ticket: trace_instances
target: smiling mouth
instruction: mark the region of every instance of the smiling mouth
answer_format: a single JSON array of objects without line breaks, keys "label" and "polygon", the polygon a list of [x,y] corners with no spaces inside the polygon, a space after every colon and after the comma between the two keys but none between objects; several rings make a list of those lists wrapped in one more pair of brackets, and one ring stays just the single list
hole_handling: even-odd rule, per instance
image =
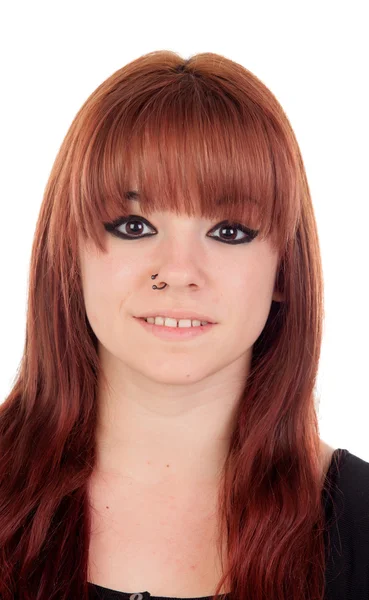
[{"label": "smiling mouth", "polygon": [[204,321],[197,319],[185,319],[187,318],[180,319],[176,319],[169,317],[139,317],[140,320],[142,320],[151,325],[173,328],[187,329],[195,327],[203,327],[207,325],[211,325],[215,323]]},{"label": "smiling mouth", "polygon": [[145,318],[136,317],[136,320],[141,323],[142,327],[157,337],[164,340],[181,341],[198,337],[204,335],[215,327],[216,323],[208,323],[204,325],[201,325],[173,326],[170,323],[166,324],[149,323]]}]

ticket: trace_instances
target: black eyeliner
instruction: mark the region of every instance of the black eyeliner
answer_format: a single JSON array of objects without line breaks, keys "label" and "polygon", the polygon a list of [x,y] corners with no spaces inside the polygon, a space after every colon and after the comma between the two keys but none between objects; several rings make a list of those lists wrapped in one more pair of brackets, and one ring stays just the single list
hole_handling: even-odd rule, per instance
[{"label": "black eyeliner", "polygon": [[[212,229],[217,229],[221,227],[228,227],[238,229],[245,233],[250,237],[250,241],[257,237],[259,230],[255,230],[248,228],[242,224],[234,221],[229,221],[225,220],[220,223],[214,228]],[[224,243],[236,243],[236,244],[244,242],[246,240],[241,240],[234,242],[230,241]],[[220,240],[218,241],[222,241],[224,240]]]},{"label": "black eyeliner", "polygon": [[120,217],[112,222],[108,223],[104,223],[104,227],[107,231],[114,232],[112,231],[123,223],[123,222],[128,221],[132,219],[137,219],[142,221],[151,228],[152,226],[144,217],[137,215],[129,215]]},{"label": "black eyeliner", "polygon": [[[129,222],[130,220],[134,221],[136,219],[142,222],[152,229],[156,229],[149,221],[142,216],[131,214],[129,215],[120,217],[112,222],[108,223],[104,223],[105,230],[121,239],[140,239],[154,235],[150,233],[142,235],[138,237],[128,235],[117,231],[117,228],[124,223]],[[214,236],[210,236],[212,239],[229,245],[233,245],[245,243],[249,243],[258,235],[259,231],[248,228],[240,223],[232,221],[232,222],[226,220],[217,224],[211,231],[217,230],[222,227],[227,227],[240,230],[247,235],[249,239],[235,240],[223,240]]]}]

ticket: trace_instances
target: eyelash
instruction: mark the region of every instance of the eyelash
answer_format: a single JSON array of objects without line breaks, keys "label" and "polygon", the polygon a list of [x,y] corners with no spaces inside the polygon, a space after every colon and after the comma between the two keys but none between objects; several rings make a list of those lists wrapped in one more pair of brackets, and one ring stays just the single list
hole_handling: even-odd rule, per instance
[{"label": "eyelash", "polygon": [[[111,223],[104,224],[105,230],[117,237],[129,240],[146,238],[156,234],[146,234],[138,236],[132,236],[118,231],[118,227],[120,227],[124,224],[140,221],[149,227],[155,229],[145,218],[134,215],[130,215],[127,217],[121,218]],[[248,237],[238,240],[223,240],[213,236],[209,236],[219,242],[231,245],[236,245],[244,243],[249,243],[258,235],[258,231],[250,229],[239,223],[227,221],[223,221],[213,228],[212,228],[211,232],[215,231],[221,227],[241,230]]]}]

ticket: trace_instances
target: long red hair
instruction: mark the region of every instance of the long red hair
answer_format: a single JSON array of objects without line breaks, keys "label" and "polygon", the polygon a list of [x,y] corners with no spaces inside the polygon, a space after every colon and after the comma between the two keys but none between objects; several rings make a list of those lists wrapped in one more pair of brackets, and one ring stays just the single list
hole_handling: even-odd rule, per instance
[{"label": "long red hair", "polygon": [[216,594],[226,585],[235,600],[321,600],[324,596],[325,552],[320,443],[314,391],[321,347],[323,312],[323,277],[316,222],[303,163],[295,135],[280,104],[266,86],[246,68],[215,53],[201,53],[184,60],[175,52],[160,51],[146,54],[115,72],[92,93],[75,117],[60,148],[47,183],[37,223],[31,255],[25,346],[12,390],[0,408],[0,595],[3,600],[60,600],[88,598],[88,554],[90,534],[90,507],[86,489],[95,464],[96,388],[101,376],[97,339],[88,322],[84,306],[78,257],[79,235],[105,252],[105,224],[129,213],[127,192],[134,181],[140,191],[140,199],[152,210],[168,209],[193,215],[235,219],[260,230],[260,237],[269,236],[280,255],[276,284],[283,295],[283,302],[273,302],[264,330],[254,344],[251,368],[240,400],[219,496],[219,520],[227,539],[227,562]]}]

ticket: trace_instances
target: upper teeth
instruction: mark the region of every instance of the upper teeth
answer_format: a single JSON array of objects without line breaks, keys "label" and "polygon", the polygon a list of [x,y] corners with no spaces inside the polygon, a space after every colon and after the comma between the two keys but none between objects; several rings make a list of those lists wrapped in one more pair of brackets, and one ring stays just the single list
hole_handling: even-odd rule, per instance
[{"label": "upper teeth", "polygon": [[209,322],[197,320],[183,319],[179,319],[179,320],[172,318],[158,316],[156,317],[149,317],[144,319],[149,323],[157,325],[162,325],[170,327],[189,327],[194,326],[192,327],[203,325],[205,325]]}]

